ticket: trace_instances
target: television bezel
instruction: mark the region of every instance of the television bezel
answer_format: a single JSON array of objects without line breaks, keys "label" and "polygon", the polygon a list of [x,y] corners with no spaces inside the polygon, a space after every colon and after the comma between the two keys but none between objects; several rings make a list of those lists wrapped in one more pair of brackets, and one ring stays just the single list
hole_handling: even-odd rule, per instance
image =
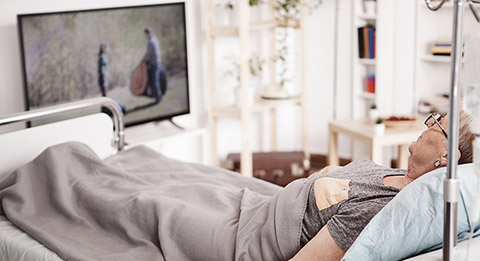
[{"label": "television bezel", "polygon": [[[157,121],[170,120],[174,117],[190,114],[191,110],[190,99],[189,64],[188,59],[188,34],[187,30],[186,5],[185,1],[171,1],[173,2],[155,4],[141,5],[123,6],[100,8],[71,10],[48,12],[17,14],[17,29],[19,40],[22,71],[22,76],[24,95],[25,110],[27,111],[31,109],[29,104],[26,67],[25,62],[25,55],[23,33],[22,22],[22,18],[27,17],[49,15],[75,13],[84,12],[107,11],[111,10],[130,9],[150,7],[155,7],[173,5],[181,5],[183,10],[183,20],[185,36],[184,35],[185,49],[185,62],[186,68],[185,72],[186,80],[186,84],[187,106],[186,110],[180,112],[163,115],[133,122],[125,123],[125,127],[128,127]],[[64,103],[72,102],[78,100],[72,100]],[[49,104],[38,108],[50,106]],[[56,105],[55,103],[50,105]]]}]

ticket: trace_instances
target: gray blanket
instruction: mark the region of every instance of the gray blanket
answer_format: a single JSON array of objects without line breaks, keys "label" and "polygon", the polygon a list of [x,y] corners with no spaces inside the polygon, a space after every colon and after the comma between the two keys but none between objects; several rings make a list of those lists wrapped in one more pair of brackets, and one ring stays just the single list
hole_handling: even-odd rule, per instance
[{"label": "gray blanket", "polygon": [[33,161],[0,180],[0,214],[4,215],[20,228],[67,260],[285,260],[291,257],[298,251],[302,220],[310,181],[304,180],[295,181],[284,189],[268,183],[217,168],[194,164],[188,164],[169,159],[145,147],[138,147],[122,152],[103,161],[85,145],[78,143],[67,143],[49,148]]}]

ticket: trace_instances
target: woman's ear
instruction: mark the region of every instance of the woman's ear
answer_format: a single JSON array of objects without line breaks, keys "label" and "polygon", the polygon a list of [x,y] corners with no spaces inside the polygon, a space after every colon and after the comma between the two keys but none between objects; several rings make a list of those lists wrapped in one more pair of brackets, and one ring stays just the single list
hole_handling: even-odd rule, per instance
[{"label": "woman's ear", "polygon": [[[440,165],[442,166],[446,166],[448,161],[446,152],[445,154],[442,155],[440,161]],[[457,155],[458,155],[458,159],[456,160],[460,160],[461,157],[461,153],[459,149]]]},{"label": "woman's ear", "polygon": [[442,166],[442,167],[447,165],[448,160],[447,155],[445,152],[441,157],[440,160],[440,166]]}]

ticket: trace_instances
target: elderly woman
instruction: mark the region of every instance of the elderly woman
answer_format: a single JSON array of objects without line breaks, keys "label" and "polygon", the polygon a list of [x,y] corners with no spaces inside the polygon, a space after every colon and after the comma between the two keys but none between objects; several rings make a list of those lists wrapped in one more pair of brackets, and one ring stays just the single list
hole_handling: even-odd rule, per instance
[{"label": "elderly woman", "polygon": [[[428,128],[408,147],[410,154],[407,170],[386,168],[369,161],[360,161],[354,162],[344,167],[332,166],[327,167],[309,177],[316,180],[310,189],[309,200],[304,217],[301,239],[302,249],[294,256],[293,260],[340,260],[367,224],[400,190],[419,177],[430,171],[447,165],[447,145],[448,135],[446,131],[448,124],[448,118],[445,114],[433,113],[427,117],[424,123]],[[474,136],[469,129],[470,118],[466,113],[460,112],[458,160],[459,164],[472,163],[472,144]]]},{"label": "elderly woman", "polygon": [[[287,260],[291,258],[299,260],[339,260],[370,220],[404,187],[423,174],[447,164],[447,116],[433,113],[424,121],[428,128],[409,148],[411,153],[408,170],[390,169],[368,161],[356,161],[342,168],[330,167],[309,179],[299,179],[282,188],[260,180],[239,175],[217,168],[171,160],[145,147],[139,146],[121,152],[103,161],[84,144],[69,143],[51,147],[29,164],[0,179],[0,215],[4,215],[13,223],[67,260]],[[469,117],[462,112],[460,126],[459,163],[472,162],[472,136],[468,129]]]}]

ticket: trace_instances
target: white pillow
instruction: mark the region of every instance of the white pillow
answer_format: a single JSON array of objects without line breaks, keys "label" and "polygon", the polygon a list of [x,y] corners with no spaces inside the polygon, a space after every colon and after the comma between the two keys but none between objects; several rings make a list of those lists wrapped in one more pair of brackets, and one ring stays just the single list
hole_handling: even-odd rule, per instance
[{"label": "white pillow", "polygon": [[[443,241],[443,230],[444,208],[443,188],[446,175],[446,168],[441,168],[428,173],[419,178],[401,190],[399,194],[376,215],[365,228],[345,255],[342,260],[399,260],[425,252],[440,248]],[[469,220],[473,194],[478,188],[478,180],[474,173],[473,163],[458,166],[458,175],[460,182],[460,198],[458,204],[458,235],[459,241],[468,238],[470,230]],[[475,235],[480,235],[480,221],[475,228]]]}]

